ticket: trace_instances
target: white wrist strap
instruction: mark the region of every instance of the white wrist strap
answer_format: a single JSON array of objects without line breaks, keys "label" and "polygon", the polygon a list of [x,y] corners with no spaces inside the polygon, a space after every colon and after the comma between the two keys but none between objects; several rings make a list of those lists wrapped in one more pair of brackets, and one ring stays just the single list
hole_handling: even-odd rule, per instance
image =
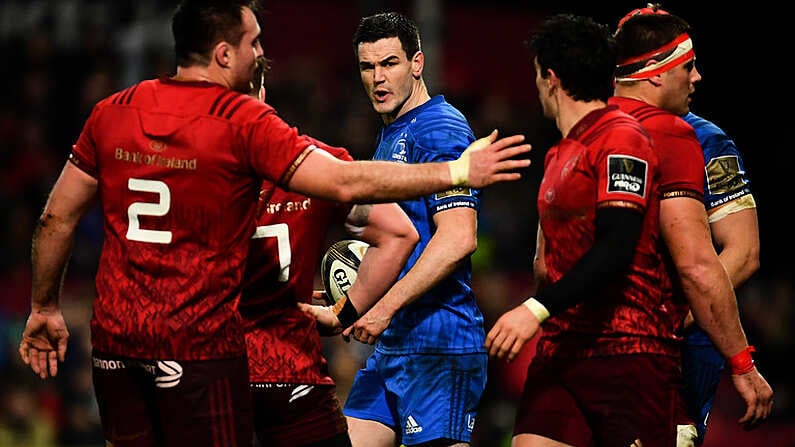
[{"label": "white wrist strap", "polygon": [[540,322],[544,322],[551,315],[545,306],[533,297],[532,297],[523,302],[523,305],[529,309],[536,317]]},{"label": "white wrist strap", "polygon": [[451,182],[453,186],[462,186],[467,184],[469,171],[469,153],[464,152],[459,159],[449,162],[448,165],[451,178]]}]

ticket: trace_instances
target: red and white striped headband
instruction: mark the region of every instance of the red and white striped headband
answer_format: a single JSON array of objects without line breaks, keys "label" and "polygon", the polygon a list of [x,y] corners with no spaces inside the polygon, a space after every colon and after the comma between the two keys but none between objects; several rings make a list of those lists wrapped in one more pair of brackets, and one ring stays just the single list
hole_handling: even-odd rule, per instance
[{"label": "red and white striped headband", "polygon": [[[616,69],[616,81],[628,81],[648,79],[652,77],[667,71],[680,64],[695,58],[692,40],[687,33],[683,33],[671,42],[660,48],[636,57],[630,58],[619,63]],[[646,65],[651,60],[656,60],[653,64]]]}]

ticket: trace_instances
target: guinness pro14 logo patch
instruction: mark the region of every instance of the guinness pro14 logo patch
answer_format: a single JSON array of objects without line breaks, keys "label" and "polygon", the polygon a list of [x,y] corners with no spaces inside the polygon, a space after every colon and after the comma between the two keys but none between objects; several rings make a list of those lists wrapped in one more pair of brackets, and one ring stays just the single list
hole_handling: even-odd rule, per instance
[{"label": "guinness pro14 logo patch", "polygon": [[646,193],[647,171],[648,165],[646,161],[638,158],[627,155],[608,155],[608,192],[631,193],[645,198]]}]

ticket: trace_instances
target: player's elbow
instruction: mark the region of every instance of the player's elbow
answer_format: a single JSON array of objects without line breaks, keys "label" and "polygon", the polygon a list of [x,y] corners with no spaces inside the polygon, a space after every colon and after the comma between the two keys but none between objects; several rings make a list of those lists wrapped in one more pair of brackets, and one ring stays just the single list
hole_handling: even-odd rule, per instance
[{"label": "player's elbow", "polygon": [[414,250],[420,239],[418,232],[412,227],[411,231],[408,231],[396,239],[396,246],[395,251],[397,259],[401,262],[401,264],[407,261]]},{"label": "player's elbow", "polygon": [[405,232],[401,237],[401,239],[405,245],[409,247],[409,251],[413,251],[414,247],[416,246],[420,239],[419,233],[413,225],[411,227],[407,228]]},{"label": "player's elbow", "polygon": [[455,242],[451,244],[455,249],[456,254],[455,258],[462,260],[472,255],[476,252],[478,246],[477,242],[477,238],[475,234],[467,232],[462,232],[454,237]]},{"label": "player's elbow", "polygon": [[755,247],[749,251],[747,257],[744,264],[749,277],[750,276],[759,270],[761,266],[760,256],[760,252],[759,247]]}]

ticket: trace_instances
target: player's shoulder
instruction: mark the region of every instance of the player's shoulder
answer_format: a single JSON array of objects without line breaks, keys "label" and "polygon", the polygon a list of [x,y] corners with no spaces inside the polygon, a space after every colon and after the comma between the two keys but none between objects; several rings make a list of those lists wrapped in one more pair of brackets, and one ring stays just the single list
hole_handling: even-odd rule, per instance
[{"label": "player's shoulder", "polygon": [[645,136],[646,132],[645,129],[636,117],[622,110],[614,105],[608,105],[597,121],[596,125],[601,125],[611,130],[615,131],[640,134]]},{"label": "player's shoulder", "polygon": [[114,93],[97,103],[97,108],[112,106],[128,106],[160,113],[170,113],[178,115],[190,115],[207,116],[240,123],[258,120],[276,111],[270,106],[249,95],[228,89],[216,84],[207,82],[190,82],[176,81],[167,77],[142,81]]},{"label": "player's shoulder", "polygon": [[682,136],[695,138],[695,133],[691,125],[686,122],[683,118],[660,108],[645,102],[630,98],[618,97],[611,97],[608,103],[618,105],[621,110],[633,116],[648,130],[678,136]]},{"label": "player's shoulder", "polygon": [[442,95],[437,95],[422,105],[417,107],[407,125],[415,140],[424,146],[433,147],[438,141],[448,141],[456,143],[463,142],[468,142],[474,139],[474,135],[467,120],[461,111],[446,101]]},{"label": "player's shoulder", "polygon": [[728,142],[731,140],[723,129],[712,121],[690,112],[682,117],[694,130],[701,142],[706,144]]},{"label": "player's shoulder", "polygon": [[253,97],[244,93],[228,90],[217,95],[215,99],[211,104],[207,113],[218,118],[240,124],[248,124],[256,122],[270,116],[275,116],[276,112],[272,106]]},{"label": "player's shoulder", "polygon": [[606,107],[594,110],[579,121],[569,133],[570,137],[581,140],[585,145],[590,146],[596,141],[610,141],[612,145],[617,141],[626,140],[627,144],[638,144],[638,140],[643,140],[649,145],[649,138],[645,129],[635,117],[623,111],[614,104],[610,104]]},{"label": "player's shoulder", "polygon": [[140,97],[143,92],[155,90],[155,86],[156,80],[152,79],[141,81],[132,85],[116,91],[96,103],[95,108],[101,108],[114,105],[130,105],[135,97]]},{"label": "player's shoulder", "polygon": [[682,118],[695,129],[702,129],[710,133],[717,134],[726,134],[718,125],[711,121],[703,117],[692,112],[689,112],[682,117]]},{"label": "player's shoulder", "polygon": [[353,158],[347,149],[342,147],[334,146],[328,144],[324,142],[314,138],[310,136],[305,137],[310,140],[312,144],[316,146],[317,148],[322,149],[329,153],[334,157],[341,160],[346,161],[353,161]]}]

